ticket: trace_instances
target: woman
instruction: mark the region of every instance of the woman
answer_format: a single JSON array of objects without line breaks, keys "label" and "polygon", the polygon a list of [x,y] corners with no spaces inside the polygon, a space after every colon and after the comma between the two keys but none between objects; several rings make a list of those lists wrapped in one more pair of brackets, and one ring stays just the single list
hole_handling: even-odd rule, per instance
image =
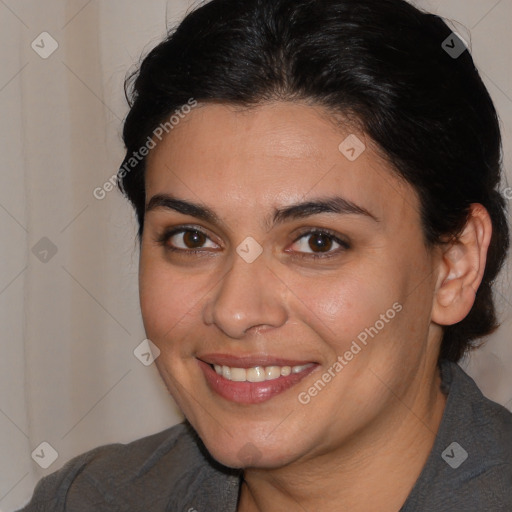
[{"label": "woman", "polygon": [[485,398],[456,362],[497,326],[491,288],[507,252],[508,233],[500,187],[500,132],[495,109],[464,45],[439,17],[421,12],[402,0],[214,0],[189,14],[174,32],[145,58],[128,91],[131,109],[123,127],[127,154],[118,175],[121,188],[134,206],[139,223],[141,308],[146,332],[154,347],[158,371],[188,421],[133,443],[103,446],[75,458],[38,484],[31,502],[22,510],[281,511],[512,511],[512,414]]}]

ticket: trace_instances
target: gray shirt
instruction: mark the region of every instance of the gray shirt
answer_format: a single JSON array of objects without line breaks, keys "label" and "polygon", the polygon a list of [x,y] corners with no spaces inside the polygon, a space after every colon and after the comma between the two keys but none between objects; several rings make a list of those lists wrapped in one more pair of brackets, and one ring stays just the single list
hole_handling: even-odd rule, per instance
[{"label": "gray shirt", "polygon": [[[38,482],[31,500],[20,512],[140,511],[145,512],[235,512],[240,488],[241,472],[223,467],[211,458],[190,425],[183,423],[156,434],[125,444],[112,444],[99,447],[74,458],[59,470],[45,477]],[[512,512],[512,414],[503,407],[485,398],[470,377],[455,363],[442,362],[441,367],[443,391],[448,394],[446,406],[434,446],[418,479],[400,512]]]}]

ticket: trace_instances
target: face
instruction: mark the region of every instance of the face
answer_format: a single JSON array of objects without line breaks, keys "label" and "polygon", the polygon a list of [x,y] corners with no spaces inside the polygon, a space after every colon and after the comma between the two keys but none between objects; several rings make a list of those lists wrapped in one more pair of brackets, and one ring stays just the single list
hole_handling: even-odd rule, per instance
[{"label": "face", "polygon": [[[140,260],[140,301],[147,337],[161,350],[156,364],[168,389],[213,456],[227,466],[278,467],[331,452],[354,436],[361,436],[396,418],[397,396],[405,399],[421,386],[426,360],[435,361],[437,346],[429,319],[436,276],[432,255],[424,246],[416,194],[410,186],[399,180],[365,135],[334,123],[320,107],[280,102],[245,110],[211,104],[197,106],[149,153],[146,175],[146,210]],[[339,146],[351,134],[365,144],[364,152],[354,145],[354,138]]]}]

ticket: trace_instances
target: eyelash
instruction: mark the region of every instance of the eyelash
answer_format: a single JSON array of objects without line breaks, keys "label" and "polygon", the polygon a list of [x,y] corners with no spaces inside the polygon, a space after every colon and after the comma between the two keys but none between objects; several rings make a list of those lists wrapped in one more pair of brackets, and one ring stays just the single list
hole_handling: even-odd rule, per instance
[{"label": "eyelash", "polygon": [[[335,242],[342,246],[334,251],[323,253],[311,253],[297,252],[294,256],[307,259],[324,259],[333,257],[346,250],[351,248],[349,243],[341,239],[333,232],[327,229],[314,228],[303,232],[293,241],[294,244],[305,237],[317,234],[325,235]],[[156,242],[167,250],[174,253],[179,252],[183,254],[204,254],[204,249],[183,249],[170,246],[167,243],[172,236],[183,233],[194,232],[201,234],[210,239],[205,232],[197,228],[181,226],[180,227],[167,230],[157,237]]]}]

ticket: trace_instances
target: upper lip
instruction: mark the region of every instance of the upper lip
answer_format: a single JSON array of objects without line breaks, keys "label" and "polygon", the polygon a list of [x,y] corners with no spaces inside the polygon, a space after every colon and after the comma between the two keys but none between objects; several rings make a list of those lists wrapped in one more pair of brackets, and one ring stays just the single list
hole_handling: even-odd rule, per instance
[{"label": "upper lip", "polygon": [[226,354],[217,353],[213,354],[209,354],[201,355],[198,359],[209,364],[239,368],[249,368],[259,366],[300,366],[314,362],[310,360],[295,360],[272,356],[265,354],[243,355],[236,356],[231,354]]}]

